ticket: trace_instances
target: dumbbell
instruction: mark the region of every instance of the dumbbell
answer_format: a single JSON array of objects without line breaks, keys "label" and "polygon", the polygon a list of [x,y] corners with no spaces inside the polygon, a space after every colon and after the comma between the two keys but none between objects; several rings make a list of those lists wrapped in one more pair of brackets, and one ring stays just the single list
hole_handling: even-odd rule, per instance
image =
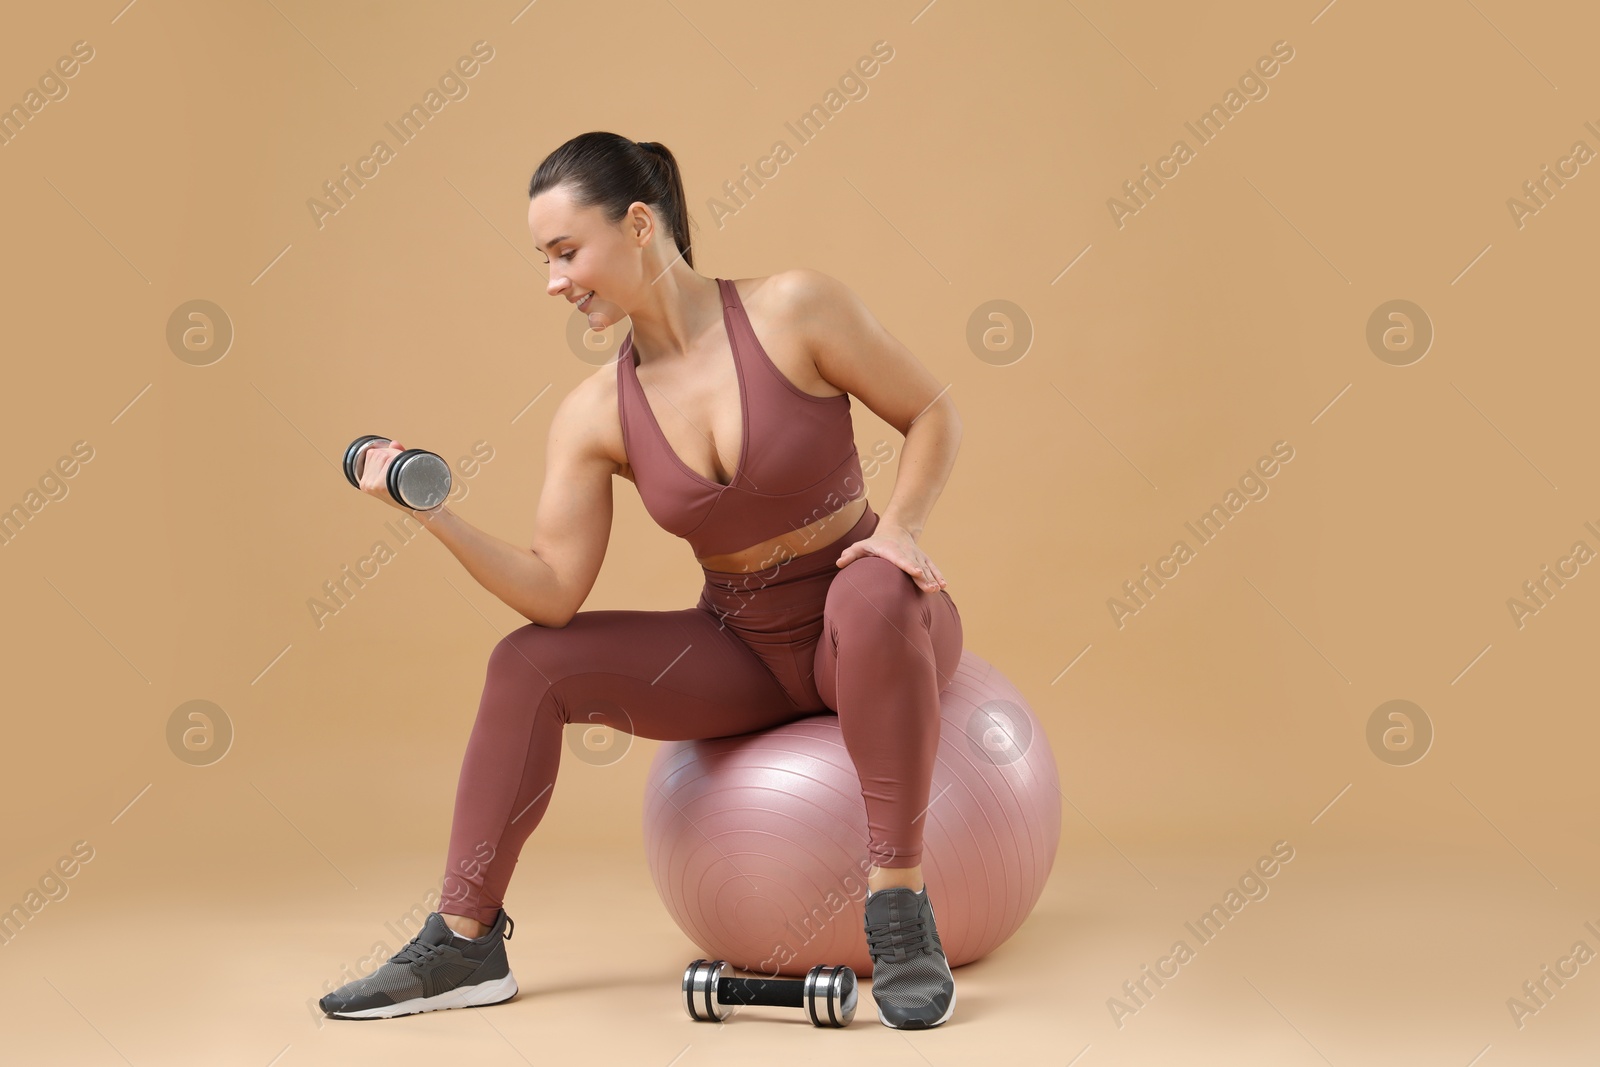
[{"label": "dumbbell", "polygon": [[[448,464],[437,454],[419,449],[406,449],[396,456],[387,469],[386,480],[388,492],[395,501],[412,510],[425,511],[436,507],[446,499],[451,489],[451,472]],[[365,435],[354,440],[346,451],[343,468],[348,481],[358,489],[366,452],[369,448],[391,444],[390,439],[375,435]]]},{"label": "dumbbell", "polygon": [[730,1015],[735,1005],[756,1005],[803,1008],[814,1025],[820,1027],[843,1027],[849,1025],[855,1014],[858,1001],[858,983],[850,966],[817,964],[801,979],[774,979],[725,976],[726,961],[708,961],[702,958],[692,962],[684,972],[683,987],[686,1008],[691,1018],[701,1021],[720,1021]]}]

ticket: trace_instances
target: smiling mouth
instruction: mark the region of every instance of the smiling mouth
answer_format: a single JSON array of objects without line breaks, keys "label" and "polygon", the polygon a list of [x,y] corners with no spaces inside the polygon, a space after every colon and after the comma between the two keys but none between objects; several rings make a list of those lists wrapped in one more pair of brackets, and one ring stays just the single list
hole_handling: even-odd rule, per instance
[{"label": "smiling mouth", "polygon": [[587,309],[586,305],[592,302],[594,294],[592,291],[576,302],[578,309],[585,312]]}]

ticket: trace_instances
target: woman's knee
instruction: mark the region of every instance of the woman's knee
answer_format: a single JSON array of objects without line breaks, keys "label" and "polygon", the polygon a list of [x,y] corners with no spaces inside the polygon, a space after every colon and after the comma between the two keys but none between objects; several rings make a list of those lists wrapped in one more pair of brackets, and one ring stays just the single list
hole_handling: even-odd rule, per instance
[{"label": "woman's knee", "polygon": [[524,704],[530,699],[541,702],[552,686],[562,675],[562,657],[559,646],[564,630],[531,623],[509,632],[491,650],[486,664],[485,694],[515,695],[515,703]]},{"label": "woman's knee", "polygon": [[529,623],[506,634],[492,649],[488,661],[490,670],[502,672],[508,668],[521,670],[532,666],[535,653],[546,642],[548,635],[555,633],[557,629],[534,623]]},{"label": "woman's knee", "polygon": [[594,679],[603,669],[616,642],[615,633],[602,613],[580,613],[565,627],[549,627],[532,622],[508,633],[491,649],[486,672],[485,701],[514,708],[517,716],[548,713],[564,723],[580,721],[610,725],[630,733],[628,714],[621,706],[597,693]]},{"label": "woman's knee", "polygon": [[846,565],[830,585],[824,612],[832,649],[836,650],[842,642],[864,642],[884,650],[899,649],[911,657],[910,648],[920,649],[915,660],[931,664],[941,690],[949,683],[960,662],[964,638],[961,620],[947,591],[930,592],[921,588],[912,576],[890,561],[878,556],[863,556]]},{"label": "woman's knee", "polygon": [[891,627],[903,631],[908,626],[929,621],[923,592],[908,573],[891,561],[879,556],[868,555],[855,559],[842,568],[829,587],[824,612],[831,622],[848,627]]}]

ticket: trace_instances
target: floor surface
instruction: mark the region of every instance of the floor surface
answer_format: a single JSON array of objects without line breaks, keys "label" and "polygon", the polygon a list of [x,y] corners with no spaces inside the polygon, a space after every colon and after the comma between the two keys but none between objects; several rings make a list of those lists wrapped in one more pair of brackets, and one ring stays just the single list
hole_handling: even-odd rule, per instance
[{"label": "floor surface", "polygon": [[[682,969],[700,953],[667,918],[640,857],[618,852],[527,851],[507,904],[517,926],[508,950],[522,993],[508,1004],[369,1022],[330,1020],[314,1008],[323,984],[380,947],[399,947],[391,924],[428,891],[429,856],[393,857],[366,868],[359,891],[315,895],[256,884],[230,901],[85,895],[51,904],[0,953],[0,982],[8,1007],[4,1058],[10,1063],[271,1065],[580,1063],[686,1067],[705,1064],[964,1064],[1012,1061],[1081,1067],[1152,1064],[1552,1065],[1600,1063],[1600,963],[1562,960],[1578,942],[1600,947],[1600,908],[1583,909],[1581,887],[1554,888],[1508,848],[1476,854],[1334,854],[1308,838],[1208,941],[1190,928],[1270,846],[1219,844],[1192,850],[1106,843],[1081,826],[1066,835],[1045,895],[1019,933],[985,959],[957,969],[958,1003],[953,1020],[933,1031],[906,1033],[881,1026],[865,993],[852,1027],[815,1029],[790,1010],[748,1007],[721,1024],[689,1020],[677,996]],[[1522,983],[1543,979],[1551,994],[1535,1005]],[[1542,967],[1576,972],[1558,988]],[[1180,939],[1190,950],[1181,963],[1170,955]],[[1171,975],[1157,987],[1146,967]],[[1513,1017],[1511,997],[1530,1008]]]}]

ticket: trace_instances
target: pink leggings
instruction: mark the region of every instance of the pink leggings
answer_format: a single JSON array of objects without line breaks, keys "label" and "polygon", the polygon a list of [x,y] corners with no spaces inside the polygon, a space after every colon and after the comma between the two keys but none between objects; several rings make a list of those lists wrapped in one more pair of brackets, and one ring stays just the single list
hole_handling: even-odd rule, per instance
[{"label": "pink leggings", "polygon": [[672,741],[727,736],[762,730],[831,709],[838,714],[844,743],[858,773],[868,818],[870,860],[881,867],[912,867],[922,862],[922,827],[940,730],[940,695],[957,668],[964,640],[960,615],[947,591],[927,592],[899,566],[871,554],[836,567],[844,548],[873,534],[880,518],[869,506],[855,526],[831,545],[749,574],[703,570],[706,581],[697,606],[675,611],[580,610],[564,628],[530,623],[509,633],[491,652],[475,724],[463,759],[439,911],[494,922],[521,850],[550,803],[567,723],[598,723],[638,737]]}]

